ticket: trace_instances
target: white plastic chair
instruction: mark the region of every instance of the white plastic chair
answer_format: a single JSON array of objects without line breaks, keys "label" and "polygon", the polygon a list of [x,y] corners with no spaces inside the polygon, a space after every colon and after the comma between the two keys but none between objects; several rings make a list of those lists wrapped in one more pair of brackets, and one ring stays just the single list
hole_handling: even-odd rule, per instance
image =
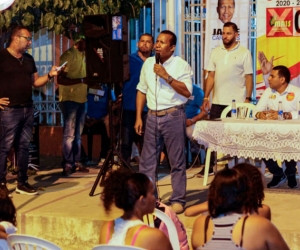
[{"label": "white plastic chair", "polygon": [[46,240],[40,238],[27,235],[19,234],[9,234],[7,238],[7,242],[10,250],[60,250],[62,249],[53,243]]},{"label": "white plastic chair", "polygon": [[145,215],[143,219],[145,223],[147,223],[149,226],[154,227],[154,220],[153,215],[160,219],[166,226],[168,231],[169,239],[172,246],[173,250],[180,250],[180,246],[178,234],[176,228],[172,219],[159,209],[155,208],[155,210],[153,214],[151,214]]},{"label": "white plastic chair", "polygon": [[[203,182],[203,185],[206,186],[208,181],[208,176],[210,163],[211,153],[211,149],[209,148],[207,148],[206,155],[205,166]],[[243,106],[248,108],[246,116],[248,118],[250,117],[251,111],[252,113],[256,105],[249,103],[236,103],[236,108],[240,107],[244,107]],[[231,110],[231,105],[230,105],[226,107],[221,114],[221,118],[226,118],[228,114]],[[218,161],[216,162],[220,162],[225,160],[229,160],[227,156],[226,156],[216,160]],[[232,167],[234,164],[234,160],[231,160],[227,163]]]},{"label": "white plastic chair", "polygon": [[133,246],[124,245],[120,246],[122,245],[115,245],[99,244],[101,245],[97,245],[91,249],[94,250],[146,250],[146,249]]}]

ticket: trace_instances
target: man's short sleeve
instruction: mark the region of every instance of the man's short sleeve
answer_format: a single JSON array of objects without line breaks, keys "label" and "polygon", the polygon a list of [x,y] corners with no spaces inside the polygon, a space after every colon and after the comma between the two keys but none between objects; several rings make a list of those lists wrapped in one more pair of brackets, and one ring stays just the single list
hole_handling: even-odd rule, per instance
[{"label": "man's short sleeve", "polygon": [[213,49],[210,55],[209,61],[206,69],[208,71],[214,71],[216,70],[215,61],[214,63],[214,58],[215,50],[217,49]]},{"label": "man's short sleeve", "polygon": [[251,54],[249,50],[247,50],[247,51],[244,62],[244,73],[247,74],[253,74],[252,59],[252,58]]},{"label": "man's short sleeve", "polygon": [[139,83],[138,84],[136,88],[136,89],[145,94],[147,93],[147,90],[148,88],[146,75],[147,67],[147,60],[146,60],[143,65],[141,70]]}]

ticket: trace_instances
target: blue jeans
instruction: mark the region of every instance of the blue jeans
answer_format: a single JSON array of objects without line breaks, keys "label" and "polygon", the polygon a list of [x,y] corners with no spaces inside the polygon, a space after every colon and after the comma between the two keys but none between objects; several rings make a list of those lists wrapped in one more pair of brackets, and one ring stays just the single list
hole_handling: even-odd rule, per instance
[{"label": "blue jeans", "polygon": [[186,170],[185,149],[186,127],[186,116],[183,109],[178,109],[178,110],[160,117],[148,113],[144,138],[144,143],[139,166],[139,171],[145,174],[151,178],[154,183],[156,180],[156,175],[160,154],[163,144],[165,144],[168,155],[171,168],[171,179],[173,192],[169,200],[171,203],[178,202],[185,206],[186,186]]},{"label": "blue jeans", "polygon": [[64,121],[63,136],[63,143],[62,147],[63,153],[63,169],[66,164],[70,164],[71,166],[75,166],[75,162],[79,162],[81,154],[81,135],[83,130],[85,118],[87,110],[87,103],[79,103],[71,101],[64,101],[59,104],[63,114]]},{"label": "blue jeans", "polygon": [[[136,111],[132,110],[125,110],[124,108],[122,116],[122,130],[121,139],[122,137],[121,144],[121,154],[124,160],[130,165],[131,156],[132,150],[132,145],[134,141],[137,145],[138,149],[140,150],[140,152],[143,146],[143,136],[137,135],[134,128],[136,117]],[[146,121],[147,113],[143,111],[142,117],[144,125],[145,125]]]},{"label": "blue jeans", "polygon": [[6,183],[7,165],[7,157],[12,147],[14,147],[16,156],[17,157],[16,161],[18,168],[18,175],[17,179],[18,183],[22,184],[28,180],[27,174],[29,153],[29,149],[30,141],[32,137],[32,132],[34,120],[34,111],[32,105],[27,107],[4,107],[4,111],[0,109],[0,183]]}]

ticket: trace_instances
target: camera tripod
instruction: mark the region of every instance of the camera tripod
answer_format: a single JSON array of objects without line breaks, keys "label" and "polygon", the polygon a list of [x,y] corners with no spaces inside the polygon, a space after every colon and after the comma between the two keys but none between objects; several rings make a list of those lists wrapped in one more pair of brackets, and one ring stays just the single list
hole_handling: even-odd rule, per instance
[{"label": "camera tripod", "polygon": [[[118,165],[121,167],[125,167],[133,172],[135,172],[131,166],[124,160],[120,153],[116,148],[114,137],[113,124],[113,102],[111,94],[111,84],[107,84],[108,86],[108,103],[109,123],[109,128],[110,144],[110,148],[108,152],[104,162],[100,169],[100,170],[89,194],[89,196],[93,196],[96,188],[100,180],[101,179],[100,185],[104,180],[107,172],[111,169],[113,165]],[[120,164],[114,160],[114,159],[116,155],[121,162],[121,164]]]}]

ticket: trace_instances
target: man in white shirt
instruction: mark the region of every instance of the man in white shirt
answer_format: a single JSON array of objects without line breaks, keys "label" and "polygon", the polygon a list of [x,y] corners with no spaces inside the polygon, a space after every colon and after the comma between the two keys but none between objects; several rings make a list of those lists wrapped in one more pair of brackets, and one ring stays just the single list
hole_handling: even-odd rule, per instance
[{"label": "man in white shirt", "polygon": [[176,45],[176,35],[168,29],[160,33],[156,41],[155,47],[156,51],[156,57],[150,57],[144,63],[141,72],[139,84],[137,86],[136,108],[137,112],[135,127],[136,133],[140,135],[143,131],[142,112],[146,101],[149,109],[146,124],[144,139],[144,143],[139,166],[139,170],[150,177],[154,182],[156,178],[155,174],[158,166],[160,152],[163,151],[161,147],[164,141],[168,154],[171,167],[171,179],[173,192],[169,200],[172,210],[177,213],[182,213],[184,209],[186,190],[186,164],[185,157],[186,117],[183,105],[186,103],[192,92],[192,70],[188,63],[179,57],[173,55]]},{"label": "man in white shirt", "polygon": [[[248,104],[251,100],[253,85],[252,75],[253,73],[251,52],[237,41],[239,34],[237,24],[230,22],[224,23],[222,36],[223,44],[212,50],[207,68],[208,74],[207,80],[205,86],[205,92],[202,106],[202,110],[210,110],[210,119],[220,118],[222,111],[229,105],[231,105],[233,98],[238,103],[244,102]],[[215,157],[213,153],[212,155],[209,173],[213,173],[213,165]],[[212,102],[211,108],[209,98],[213,89]]]},{"label": "man in white shirt", "polygon": [[[299,102],[300,98],[300,88],[293,85],[289,84],[291,75],[288,68],[284,66],[275,66],[272,70],[268,79],[269,83],[269,87],[264,91],[254,111],[254,114],[257,119],[270,120],[278,120],[278,104],[280,100],[282,103],[283,111],[283,115],[284,119],[297,119],[298,117],[297,106]],[[296,173],[296,162],[293,160],[289,161],[285,161],[286,167],[285,173],[278,165],[277,162],[272,159],[263,159],[267,166],[269,170],[273,175],[271,182],[267,184],[267,188],[273,188],[277,187],[288,180],[288,186],[291,188],[296,188],[298,185],[295,175]]]}]

